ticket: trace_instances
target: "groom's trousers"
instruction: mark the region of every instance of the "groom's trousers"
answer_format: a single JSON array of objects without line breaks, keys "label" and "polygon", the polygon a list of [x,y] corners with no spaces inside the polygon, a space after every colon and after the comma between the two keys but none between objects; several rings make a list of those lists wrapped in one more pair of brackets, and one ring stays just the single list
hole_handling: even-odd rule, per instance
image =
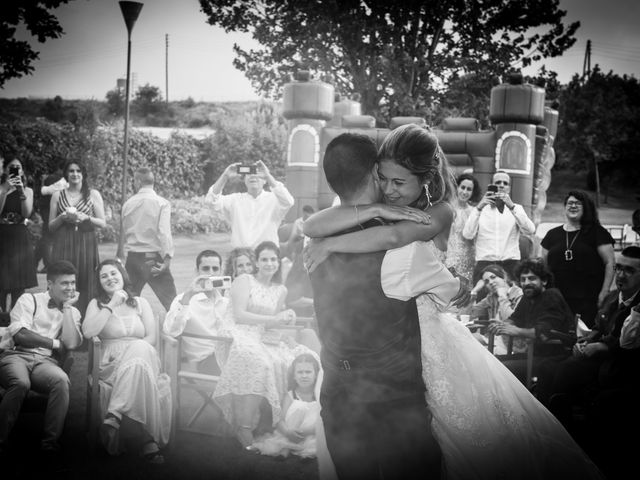
[{"label": "groom's trousers", "polygon": [[354,479],[362,480],[379,479],[439,479],[441,471],[441,451],[431,432],[431,416],[423,394],[415,394],[397,399],[380,402],[358,402],[350,401],[347,393],[321,397],[322,413],[328,448],[338,476],[341,480]]}]

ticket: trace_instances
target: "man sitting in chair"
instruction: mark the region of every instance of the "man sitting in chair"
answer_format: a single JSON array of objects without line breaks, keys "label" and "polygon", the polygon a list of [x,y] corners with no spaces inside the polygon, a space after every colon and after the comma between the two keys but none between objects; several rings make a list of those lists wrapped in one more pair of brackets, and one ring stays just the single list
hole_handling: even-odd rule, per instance
[{"label": "man sitting in chair", "polygon": [[[174,299],[168,312],[163,327],[164,333],[174,338],[180,336],[184,332],[197,335],[218,336],[224,333],[225,319],[229,300],[223,293],[223,288],[214,284],[219,282],[222,273],[222,260],[220,255],[213,250],[204,250],[197,255],[196,262],[197,275],[186,291],[180,294]],[[197,370],[203,373],[215,373],[225,358],[227,343],[204,339],[190,338],[184,338],[182,354],[184,359],[195,366]]]},{"label": "man sitting in chair", "polygon": [[25,293],[18,299],[10,313],[11,322],[2,343],[7,350],[0,354],[0,384],[6,391],[0,403],[0,456],[8,455],[7,451],[9,434],[20,412],[22,404],[30,389],[48,395],[41,448],[46,461],[56,463],[61,461],[59,440],[62,433],[69,404],[69,379],[58,363],[65,350],[72,350],[81,345],[82,339],[80,331],[80,312],[74,306],[79,296],[75,288],[76,268],[68,261],[57,261],[47,266],[47,291],[33,294]]},{"label": "man sitting in chair", "polygon": [[[552,288],[553,276],[544,263],[538,259],[526,259],[516,264],[515,275],[519,282],[523,292],[523,296],[508,321],[498,320],[490,323],[489,329],[493,334],[508,335],[533,339],[534,345],[533,376],[536,376],[540,363],[549,361],[553,359],[561,360],[568,355],[566,344],[570,344],[573,337],[572,331],[574,327],[572,312],[558,288]],[[527,361],[523,353],[506,359],[498,356],[509,370],[525,384]]]}]

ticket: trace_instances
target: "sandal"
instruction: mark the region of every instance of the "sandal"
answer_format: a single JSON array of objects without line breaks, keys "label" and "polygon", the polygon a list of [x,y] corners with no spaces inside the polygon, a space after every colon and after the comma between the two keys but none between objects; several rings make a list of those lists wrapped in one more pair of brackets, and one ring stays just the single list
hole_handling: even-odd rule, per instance
[{"label": "sandal", "polygon": [[141,450],[141,455],[144,460],[148,463],[153,464],[164,464],[164,456],[160,452],[158,445],[154,441],[150,441],[144,445]]},{"label": "sandal", "polygon": [[244,448],[248,450],[252,445],[254,441],[253,430],[251,426],[241,425],[237,427],[236,433],[236,437],[242,446]]}]

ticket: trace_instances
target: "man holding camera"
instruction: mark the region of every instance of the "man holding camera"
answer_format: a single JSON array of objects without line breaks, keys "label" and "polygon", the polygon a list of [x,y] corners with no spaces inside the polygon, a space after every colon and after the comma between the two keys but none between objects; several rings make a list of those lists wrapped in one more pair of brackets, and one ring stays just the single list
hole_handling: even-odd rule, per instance
[{"label": "man holding camera", "polygon": [[[217,336],[222,335],[225,330],[225,314],[229,301],[223,291],[230,286],[231,277],[222,277],[222,258],[215,250],[203,250],[196,258],[196,265],[197,275],[186,290],[175,298],[167,314],[163,327],[164,333],[174,338],[181,335],[185,332],[198,335]],[[226,344],[204,339],[184,338],[182,352],[187,361],[195,366],[198,371],[209,373],[216,372],[226,356],[224,349]]]},{"label": "man holding camera", "polygon": [[[270,173],[266,165],[261,160],[252,165],[244,165],[240,163],[235,163],[228,166],[220,177],[210,188],[204,201],[211,205],[214,211],[221,213],[231,227],[231,248],[247,247],[253,249],[262,241],[271,241],[279,245],[278,229],[287,212],[294,205],[294,199],[283,183],[276,180]],[[223,195],[222,191],[229,179],[242,177],[248,192]],[[269,184],[270,191],[264,191],[264,184]]]},{"label": "man holding camera", "polygon": [[463,229],[463,237],[469,240],[475,240],[476,258],[476,264],[473,274],[473,285],[477,283],[483,269],[490,264],[500,264],[513,279],[514,269],[521,258],[519,243],[521,233],[532,235],[535,231],[535,225],[528,217],[522,206],[514,203],[510,197],[510,177],[506,172],[498,171],[493,176],[493,181],[480,201],[470,214]]},{"label": "man holding camera", "polygon": [[141,167],[135,173],[134,178],[138,192],[126,201],[122,210],[125,241],[125,248],[127,255],[125,268],[130,277],[133,290],[138,296],[147,282],[165,309],[168,310],[177,293],[173,277],[170,270],[170,264],[174,251],[170,222],[171,206],[169,202],[154,191],[154,175],[148,167]]}]

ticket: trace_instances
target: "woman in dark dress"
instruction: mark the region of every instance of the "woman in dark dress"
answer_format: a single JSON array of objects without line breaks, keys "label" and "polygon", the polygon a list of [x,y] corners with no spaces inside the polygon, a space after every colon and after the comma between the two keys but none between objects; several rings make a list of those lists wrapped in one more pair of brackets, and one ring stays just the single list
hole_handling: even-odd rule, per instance
[{"label": "woman in dark dress", "polygon": [[563,225],[549,230],[541,242],[542,254],[555,278],[555,285],[559,288],[574,314],[581,314],[581,318],[590,329],[593,325],[598,308],[610,290],[614,274],[615,255],[613,246],[615,242],[609,233],[600,223],[594,202],[586,192],[575,190],[568,193],[564,200],[566,221]]},{"label": "woman in dark dress", "polygon": [[[26,179],[21,162],[17,159],[13,159],[5,165],[0,180],[0,310],[8,312],[19,296],[23,293],[25,289],[37,286],[36,266],[34,256],[34,249],[26,225],[25,220],[31,216],[33,205],[33,190],[26,186]],[[6,301],[8,295],[12,296],[10,302]]]},{"label": "woman in dark dress", "polygon": [[81,294],[77,306],[83,316],[89,300],[95,296],[95,287],[93,279],[95,269],[99,263],[98,244],[95,228],[103,228],[106,224],[102,197],[98,191],[89,187],[87,180],[86,168],[76,160],[67,163],[63,169],[63,175],[69,185],[66,189],[54,193],[51,199],[49,219],[49,227],[52,237],[52,246],[51,257],[52,261],[61,260],[67,260],[74,264],[78,272],[76,283],[76,290]]}]

